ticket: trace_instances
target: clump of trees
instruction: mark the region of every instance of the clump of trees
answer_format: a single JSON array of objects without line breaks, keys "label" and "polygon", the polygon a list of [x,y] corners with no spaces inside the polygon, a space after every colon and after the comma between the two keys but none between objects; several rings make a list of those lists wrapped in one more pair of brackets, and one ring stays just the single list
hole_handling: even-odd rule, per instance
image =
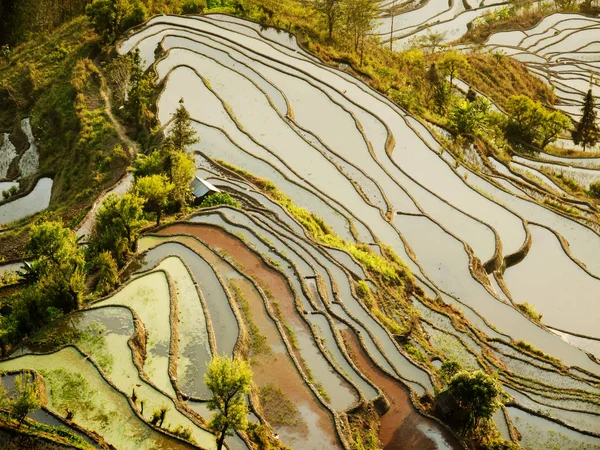
[{"label": "clump of trees", "polygon": [[232,435],[235,430],[245,430],[248,424],[247,418],[248,412],[246,401],[246,395],[250,390],[253,374],[248,363],[240,359],[232,359],[225,356],[215,356],[209,364],[204,379],[207,386],[214,395],[208,402],[209,409],[215,412],[208,426],[217,434],[217,450],[221,450],[226,436]]},{"label": "clump of trees", "polygon": [[167,2],[150,2],[139,0],[94,0],[86,7],[85,11],[93,25],[95,30],[102,38],[105,43],[112,43],[118,38],[121,33],[129,28],[142,23],[148,18],[151,13],[162,12],[169,12],[177,14],[190,14],[201,13],[206,6],[206,2],[202,0],[183,0]]},{"label": "clump of trees", "polygon": [[134,164],[135,186],[136,195],[143,199],[145,210],[154,214],[158,226],[165,210],[176,213],[180,211],[190,204],[191,200],[190,184],[195,174],[195,161],[188,151],[190,146],[199,141],[195,130],[192,125],[190,116],[181,98],[180,104],[173,117],[169,131],[163,144],[148,155],[140,155]]},{"label": "clump of trees", "polygon": [[26,250],[32,261],[25,276],[34,282],[27,287],[10,297],[4,305],[0,320],[0,345],[4,354],[6,348],[52,320],[59,315],[78,309],[81,304],[85,287],[85,254],[82,248],[78,246],[75,233],[59,222],[44,222],[32,227]]},{"label": "clump of trees", "polygon": [[328,37],[331,42],[335,39],[335,35],[342,40],[346,42],[354,52],[360,55],[361,66],[364,58],[365,45],[369,35],[373,29],[378,12],[378,3],[374,0],[317,0],[314,5],[315,9],[320,13],[326,25]]}]

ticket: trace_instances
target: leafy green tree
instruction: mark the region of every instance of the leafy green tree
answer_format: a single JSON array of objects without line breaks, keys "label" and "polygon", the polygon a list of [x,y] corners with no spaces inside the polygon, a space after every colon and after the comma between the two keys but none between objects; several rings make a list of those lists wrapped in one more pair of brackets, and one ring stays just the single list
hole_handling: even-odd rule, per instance
[{"label": "leafy green tree", "polygon": [[344,0],[345,20],[346,30],[352,39],[354,49],[355,53],[360,51],[360,63],[362,64],[366,39],[373,29],[375,20],[378,13],[377,1],[373,0]]},{"label": "leafy green tree", "polygon": [[55,306],[66,312],[77,309],[80,305],[81,298],[85,287],[85,274],[84,270],[85,260],[83,249],[78,246],[75,233],[58,222],[45,222],[41,224],[33,226],[27,245],[27,249],[34,259],[34,265],[38,280],[38,288],[42,294],[53,300]]},{"label": "leafy green tree", "polygon": [[539,137],[538,144],[542,150],[551,143],[556,141],[561,134],[571,128],[571,120],[565,115],[558,111],[549,112],[545,110],[544,118],[539,129]]},{"label": "leafy green tree", "polygon": [[594,101],[591,88],[584,97],[584,105],[582,109],[583,116],[571,133],[573,141],[576,145],[582,145],[584,152],[587,146],[594,147],[600,139],[600,129],[597,123],[597,117],[595,109]]},{"label": "leafy green tree", "polygon": [[121,24],[127,13],[128,4],[127,0],[93,0],[93,2],[86,7],[86,14],[92,23],[97,34],[103,38],[104,42],[111,43],[115,41],[119,33]]},{"label": "leafy green tree", "polygon": [[482,371],[480,370],[471,373],[464,371],[460,372],[453,377],[449,384],[448,390],[457,402],[460,407],[466,414],[463,433],[476,429],[480,422],[490,420],[495,412],[501,405],[501,398],[502,392],[501,385],[493,377]]},{"label": "leafy green tree", "polygon": [[134,174],[136,178],[164,173],[166,169],[165,153],[159,150],[156,150],[147,155],[141,153],[137,155],[136,159],[134,162]]},{"label": "leafy green tree", "polygon": [[175,203],[175,209],[180,210],[182,206],[188,203],[191,195],[191,190],[190,185],[196,173],[196,166],[194,158],[188,153],[184,152],[172,151],[167,159],[170,161],[169,179],[173,186],[172,198]]},{"label": "leafy green tree", "polygon": [[150,175],[152,176],[141,177],[136,180],[136,194],[145,200],[145,206],[150,212],[154,212],[156,215],[156,224],[160,226],[160,222],[164,208],[168,205],[171,194],[174,188],[174,184],[169,182],[168,178],[164,175]]},{"label": "leafy green tree", "polygon": [[95,290],[102,295],[104,295],[108,293],[118,285],[118,267],[116,262],[112,255],[109,251],[104,251],[99,254],[96,259],[95,264],[99,272],[98,282]]},{"label": "leafy green tree", "polygon": [[453,108],[449,117],[449,124],[457,133],[463,135],[465,134],[470,135],[475,134],[480,130],[486,127],[488,120],[489,103],[485,99],[479,98],[472,102],[466,101],[459,101]]},{"label": "leafy green tree", "polygon": [[539,102],[537,102],[524,95],[510,97],[507,104],[507,112],[508,116],[506,124],[505,133],[508,140],[514,143],[528,146],[532,145],[536,145],[543,149],[550,143],[556,140],[559,135],[570,127],[570,120],[563,114],[557,111],[549,111]]},{"label": "leafy green tree", "polygon": [[436,109],[439,114],[445,114],[447,110],[448,104],[452,96],[452,92],[450,83],[443,79],[433,88],[433,98],[434,104]]},{"label": "leafy green tree", "polygon": [[199,142],[201,140],[197,137],[197,133],[192,124],[191,116],[185,107],[183,97],[179,101],[179,106],[173,115],[172,123],[167,138],[167,142],[177,151],[187,151],[191,145]]},{"label": "leafy green tree", "polygon": [[110,251],[119,264],[123,263],[129,253],[135,251],[140,230],[144,222],[143,217],[143,212],[144,200],[133,193],[128,193],[121,196],[114,194],[109,195],[104,201],[97,213],[94,229],[92,234],[94,246],[99,253],[106,251]]},{"label": "leafy green tree", "polygon": [[316,10],[318,11],[325,17],[326,21],[329,39],[333,39],[333,33],[335,28],[337,24],[341,19],[343,14],[343,0],[317,0],[314,5]]},{"label": "leafy green tree", "polygon": [[248,408],[246,402],[245,395],[249,392],[253,376],[250,366],[244,361],[240,359],[231,359],[225,356],[215,356],[209,364],[204,379],[207,386],[213,393],[213,397],[208,403],[209,410],[216,411],[209,424],[209,428],[217,432],[217,450],[221,450],[226,436],[232,435],[234,430],[244,430],[247,426],[247,420]]},{"label": "leafy green tree", "polygon": [[20,424],[24,421],[27,414],[41,407],[41,401],[37,391],[37,387],[35,382],[29,379],[29,375],[20,375],[15,379],[16,397],[11,403],[11,412],[16,417]]},{"label": "leafy green tree", "polygon": [[439,69],[446,75],[450,77],[450,84],[452,85],[455,77],[459,72],[468,70],[470,66],[465,56],[461,53],[454,51],[450,51],[445,53],[441,59],[438,64]]}]

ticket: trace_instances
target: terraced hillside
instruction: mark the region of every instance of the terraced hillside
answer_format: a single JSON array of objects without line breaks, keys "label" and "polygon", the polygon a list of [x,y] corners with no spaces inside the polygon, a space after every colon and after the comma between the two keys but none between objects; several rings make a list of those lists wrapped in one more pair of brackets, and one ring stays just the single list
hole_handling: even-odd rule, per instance
[{"label": "terraced hillside", "polygon": [[[270,448],[283,444],[295,449],[358,448],[358,442],[378,437],[385,449],[458,449],[466,446],[435,414],[434,398],[446,386],[440,367],[444,361],[458,361],[464,369],[496,372],[507,396],[493,419],[500,437],[529,449],[600,449],[600,343],[598,288],[600,273],[600,244],[596,206],[564,190],[546,171],[581,177],[582,184],[596,179],[596,158],[567,158],[544,153],[503,161],[481,154],[473,146],[464,159],[446,151],[443,136],[346,72],[326,65],[303,50],[292,35],[229,16],[216,14],[201,16],[157,16],[129,33],[117,46],[122,55],[139,49],[145,68],[152,68],[162,89],[158,101],[158,120],[167,128],[182,97],[201,141],[193,146],[199,176],[236,199],[241,206],[206,208],[145,234],[138,243],[138,255],[123,273],[123,286],[116,292],[64,318],[43,338],[32,339],[0,364],[0,371],[35,371],[45,382],[44,422],[65,423],[95,446],[120,448],[216,448],[215,437],[207,428],[209,391],[203,381],[207,362],[216,354],[248,358],[254,373],[249,431],[227,438],[229,449]],[[414,11],[424,17],[397,24],[397,37],[413,36],[435,0]],[[168,410],[163,427],[152,424],[152,413],[164,405]],[[95,208],[79,227],[80,235],[88,234]],[[541,322],[525,312],[525,302],[541,313]],[[488,45],[507,45],[500,35],[491,38]],[[543,68],[554,82],[554,66],[542,64]],[[126,190],[131,180],[124,178],[115,191]],[[63,421],[68,408],[74,415]]]}]

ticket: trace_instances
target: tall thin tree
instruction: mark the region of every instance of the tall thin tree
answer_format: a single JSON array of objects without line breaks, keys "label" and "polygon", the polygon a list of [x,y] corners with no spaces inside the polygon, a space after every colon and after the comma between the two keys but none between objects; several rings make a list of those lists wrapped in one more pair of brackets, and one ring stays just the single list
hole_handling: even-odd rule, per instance
[{"label": "tall thin tree", "polygon": [[584,103],[582,110],[583,116],[571,133],[573,141],[576,145],[582,145],[584,152],[587,146],[593,147],[600,139],[600,129],[597,123],[597,114],[595,110],[595,106],[591,88],[585,96]]}]

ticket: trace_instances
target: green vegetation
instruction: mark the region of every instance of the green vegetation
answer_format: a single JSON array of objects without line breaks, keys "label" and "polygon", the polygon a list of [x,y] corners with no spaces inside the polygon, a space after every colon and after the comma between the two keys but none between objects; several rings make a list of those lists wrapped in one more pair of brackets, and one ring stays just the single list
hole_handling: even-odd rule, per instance
[{"label": "green vegetation", "polygon": [[15,379],[16,396],[10,403],[10,409],[13,415],[16,417],[20,424],[22,424],[28,414],[33,411],[40,408],[41,404],[36,383],[30,380],[30,376],[22,374]]},{"label": "green vegetation", "polygon": [[284,426],[293,427],[301,427],[306,426],[298,409],[281,388],[271,383],[268,383],[260,388],[260,399],[265,417],[271,426],[280,427]]},{"label": "green vegetation", "polygon": [[584,105],[582,109],[582,118],[576,125],[572,132],[573,142],[577,145],[582,145],[584,152],[587,146],[594,147],[600,138],[600,129],[596,121],[597,117],[595,109],[594,101],[591,89],[590,88],[584,98]]},{"label": "green vegetation", "polygon": [[502,390],[500,384],[492,377],[483,371],[479,370],[471,373],[463,371],[455,375],[450,381],[447,389],[457,402],[460,408],[466,413],[462,430],[463,434],[467,435],[473,433],[482,422],[490,421],[494,413],[501,405],[501,400]]},{"label": "green vegetation", "polygon": [[134,189],[137,195],[143,199],[146,210],[155,214],[158,226],[163,212],[178,212],[185,208],[191,201],[190,184],[195,174],[195,162],[193,158],[188,152],[190,146],[199,141],[191,124],[191,119],[181,99],[180,105],[174,114],[169,132],[161,146],[146,155],[140,154],[134,163],[135,185]]},{"label": "green vegetation", "polygon": [[123,265],[130,254],[136,250],[139,233],[144,222],[143,215],[144,200],[134,194],[129,193],[119,196],[112,194],[107,197],[98,211],[92,234],[92,246],[98,254],[108,250],[119,264]]},{"label": "green vegetation", "polygon": [[200,204],[200,208],[206,208],[218,206],[223,205],[228,205],[239,209],[240,205],[234,198],[232,198],[230,194],[225,192],[215,193],[208,195],[204,198]]},{"label": "green vegetation", "polygon": [[538,314],[533,305],[529,304],[528,302],[524,302],[524,303],[515,305],[518,307],[519,311],[520,310],[533,320],[536,322],[540,322],[542,318],[542,314]]},{"label": "green vegetation", "polygon": [[52,391],[53,408],[58,411],[63,411],[74,410],[88,414],[93,415],[94,420],[106,424],[110,421],[109,417],[98,411],[94,401],[94,394],[90,393],[90,388],[86,379],[78,373],[73,373],[61,368],[41,373],[49,384]]},{"label": "green vegetation", "polygon": [[174,184],[169,182],[167,177],[164,175],[151,175],[136,179],[136,194],[144,200],[144,207],[149,211],[155,213],[156,217],[156,224],[160,225],[162,214],[168,204],[170,195],[174,188]]},{"label": "green vegetation", "polygon": [[217,450],[221,450],[226,436],[232,435],[235,430],[244,430],[247,426],[248,408],[246,402],[246,395],[250,389],[253,375],[249,365],[245,361],[238,359],[231,359],[225,356],[215,356],[209,364],[204,378],[207,386],[212,392],[213,396],[208,403],[208,408],[216,412],[207,426],[217,434]]},{"label": "green vegetation", "polygon": [[599,181],[595,181],[591,183],[588,190],[588,194],[592,197],[596,199],[600,199],[600,179]]},{"label": "green vegetation", "polygon": [[191,123],[191,116],[185,107],[183,97],[179,101],[179,106],[173,115],[171,128],[167,137],[167,143],[177,151],[184,152],[188,150],[190,146],[201,141],[197,136],[197,134]]},{"label": "green vegetation", "polygon": [[117,264],[111,253],[107,251],[104,251],[99,254],[96,259],[95,264],[98,271],[98,281],[96,287],[96,291],[101,295],[105,295],[114,289],[118,284],[118,269]]},{"label": "green vegetation", "polygon": [[124,171],[127,161],[114,149],[118,140],[112,124],[105,112],[105,105],[100,92],[102,84],[98,70],[92,61],[97,41],[95,34],[89,32],[89,25],[83,17],[62,26],[50,35],[42,35],[10,51],[8,58],[0,61],[0,129],[12,129],[16,122],[25,117],[31,117],[31,124],[35,137],[40,143],[40,172],[53,174],[54,184],[50,210],[66,219],[89,204],[101,189],[115,182]]},{"label": "green vegetation", "polygon": [[249,302],[245,297],[241,289],[232,280],[230,284],[235,297],[241,308],[249,328],[252,343],[251,344],[251,349],[253,354],[256,355],[263,353],[269,354],[273,352],[268,344],[266,336],[261,333],[260,329],[253,320],[252,313]]},{"label": "green vegetation", "polygon": [[218,160],[219,164],[241,176],[255,185],[287,210],[311,235],[317,241],[346,251],[353,255],[365,268],[381,277],[387,282],[402,287],[405,281],[410,279],[409,271],[399,258],[392,256],[390,248],[385,251],[389,254],[389,258],[385,258],[375,253],[365,244],[348,243],[336,235],[332,231],[322,218],[311,212],[294,204],[291,199],[278,189],[272,182],[255,176],[224,161]]},{"label": "green vegetation", "polygon": [[458,135],[476,135],[486,130],[490,117],[489,111],[490,107],[489,103],[484,98],[477,98],[473,101],[466,100],[456,103],[450,113],[449,118],[449,125]]},{"label": "green vegetation", "polygon": [[32,228],[27,248],[33,260],[27,275],[34,282],[8,299],[0,319],[0,346],[4,353],[7,345],[11,345],[30,333],[49,322],[59,314],[67,313],[79,307],[82,299],[85,279],[83,250],[77,246],[75,234],[58,222],[45,222]]},{"label": "green vegetation", "polygon": [[525,341],[519,340],[514,343],[519,349],[525,351],[525,352],[545,360],[550,362],[557,367],[562,368],[563,366],[562,362],[558,359],[545,353],[541,350],[538,349],[531,344]]},{"label": "green vegetation", "polygon": [[447,383],[458,373],[463,369],[461,365],[458,361],[450,360],[444,362],[441,367],[440,371],[443,380]]},{"label": "green vegetation", "polygon": [[58,222],[46,222],[32,227],[27,249],[34,260],[32,264],[38,282],[37,286],[41,295],[50,300],[55,306],[67,312],[77,309],[81,303],[85,279],[84,268],[85,260],[83,251],[77,244],[75,234]]},{"label": "green vegetation", "polygon": [[571,124],[570,120],[563,114],[557,111],[548,111],[540,102],[536,102],[524,95],[519,95],[508,98],[507,111],[508,117],[505,129],[505,133],[508,140],[514,144],[528,148],[533,145],[539,146],[542,150],[549,144],[557,139],[559,135],[570,128]]}]

